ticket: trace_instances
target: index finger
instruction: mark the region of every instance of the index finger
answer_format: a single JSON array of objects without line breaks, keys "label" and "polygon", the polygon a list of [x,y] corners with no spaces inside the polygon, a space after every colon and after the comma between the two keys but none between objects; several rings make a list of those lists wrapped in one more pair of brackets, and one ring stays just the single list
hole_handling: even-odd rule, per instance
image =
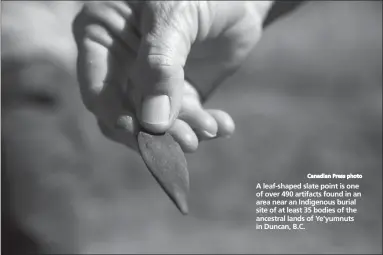
[{"label": "index finger", "polygon": [[[88,109],[97,115],[100,115],[100,108],[111,108],[118,110],[122,108],[122,88],[128,80],[127,74],[129,67],[134,59],[134,55],[128,44],[124,40],[120,40],[124,33],[134,38],[134,33],[127,33],[125,27],[128,22],[123,15],[116,11],[116,7],[111,7],[101,3],[90,3],[85,5],[83,9],[76,18],[73,24],[73,33],[78,48],[77,69],[77,74],[81,93],[84,102]],[[131,43],[135,44],[135,40],[127,40]],[[99,12],[102,6],[103,13]],[[103,115],[98,117],[103,119]],[[104,97],[106,97],[112,100],[108,100]]]}]

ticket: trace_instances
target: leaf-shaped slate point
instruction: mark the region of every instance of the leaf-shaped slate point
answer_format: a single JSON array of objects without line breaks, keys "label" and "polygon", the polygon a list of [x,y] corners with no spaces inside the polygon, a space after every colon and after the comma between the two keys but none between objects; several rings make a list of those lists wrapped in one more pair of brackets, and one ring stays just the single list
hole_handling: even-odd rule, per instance
[{"label": "leaf-shaped slate point", "polygon": [[155,135],[140,131],[137,137],[141,155],[146,165],[154,177],[166,193],[175,204],[182,214],[188,214],[187,196],[189,189],[189,174],[187,168],[187,164],[185,156],[179,144],[175,141],[171,135],[167,133],[160,135]]}]

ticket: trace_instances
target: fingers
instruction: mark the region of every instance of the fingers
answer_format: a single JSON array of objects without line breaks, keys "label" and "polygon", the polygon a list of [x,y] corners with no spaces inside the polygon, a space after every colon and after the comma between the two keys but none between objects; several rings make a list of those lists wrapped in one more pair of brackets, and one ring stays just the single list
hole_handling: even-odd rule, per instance
[{"label": "fingers", "polygon": [[81,46],[81,52],[78,57],[78,74],[82,97],[85,104],[90,111],[95,114],[98,119],[110,127],[114,127],[116,125],[116,121],[122,116],[127,115],[132,116],[134,112],[134,109],[129,107],[124,103],[126,94],[123,90],[123,84],[125,84],[127,80],[127,76],[123,72],[126,65],[111,55],[110,51],[102,45],[90,39],[85,39]]},{"label": "fingers", "polygon": [[179,119],[183,120],[191,126],[191,127],[196,133],[200,141],[201,140],[209,140],[215,138],[224,137],[228,137],[232,135],[234,131],[235,127],[234,122],[230,115],[223,111],[219,110],[212,110],[214,109],[207,110],[202,107],[200,98],[198,93],[194,86],[187,81],[185,81],[184,86],[184,94],[182,102],[181,113],[180,111]]},{"label": "fingers", "polygon": [[168,131],[173,137],[180,145],[183,151],[189,153],[194,152],[197,150],[198,146],[198,139],[196,135],[190,126],[185,122],[181,120],[178,119],[174,121],[174,122],[170,129]]},{"label": "fingers", "polygon": [[[74,21],[72,26],[75,39],[77,43],[80,43],[83,38],[90,37],[97,41],[98,40],[105,38],[105,33],[108,33],[112,35],[135,53],[138,49],[140,40],[135,16],[130,6],[123,1],[100,1],[98,2],[89,2],[84,4],[83,8]],[[95,31],[94,27],[104,28],[104,31]]]},{"label": "fingers", "polygon": [[234,121],[231,116],[227,113],[223,111],[214,109],[209,109],[205,111],[210,114],[215,120],[217,124],[218,129],[217,132],[217,137],[224,137],[228,138],[229,137],[234,133],[235,129],[235,125]]},{"label": "fingers", "polygon": [[[222,137],[226,138],[230,137],[233,133],[235,128],[234,122],[230,115],[223,111],[219,110],[205,110],[201,109],[197,111],[191,111],[190,108],[183,108],[182,115],[186,120],[177,119],[172,126],[168,131],[173,137],[180,145],[184,152],[192,153],[196,151],[198,147],[200,141],[205,141],[213,139],[222,138]],[[217,131],[215,136],[211,136],[204,132],[205,128],[204,123],[208,123],[211,121],[215,127]]]},{"label": "fingers", "polygon": [[113,140],[137,149],[135,136],[140,123],[142,127],[154,133],[161,133],[168,130],[178,141],[185,152],[192,152],[197,149],[199,140],[207,140],[218,137],[231,135],[234,130],[234,123],[230,116],[222,111],[214,110],[207,111],[202,108],[197,92],[190,86],[184,86],[184,67],[188,53],[197,33],[198,15],[190,2],[145,2],[139,12],[139,30],[133,13],[123,1],[115,1],[108,3],[87,4],[83,11],[79,14],[74,23],[74,34],[78,48],[78,77],[83,100],[88,109],[96,115],[103,133]]},{"label": "fingers", "polygon": [[[96,3],[91,2],[84,5],[83,9],[76,18],[73,24],[73,31],[78,50],[77,67],[77,74],[81,92],[84,102],[88,109],[94,112],[94,108],[99,106],[100,96],[109,84],[122,88],[121,84],[126,83],[128,75],[126,74],[135,58],[133,49],[126,45],[130,44],[134,46],[138,42],[134,42],[134,36],[130,36],[132,40],[119,40],[123,34],[135,35],[133,31],[129,31],[130,27],[125,24],[129,24],[126,17],[122,17],[121,13],[128,16],[130,11],[126,10],[117,12],[116,8],[106,7],[104,2]],[[115,104],[120,103],[121,99],[115,99]]]},{"label": "fingers", "polygon": [[217,123],[213,117],[203,109],[201,105],[197,99],[193,96],[184,96],[182,103],[181,114],[180,112],[179,119],[183,120],[189,124],[197,134],[200,140],[210,139],[216,137],[217,132],[218,128]]},{"label": "fingers", "polygon": [[181,107],[183,91],[184,73],[183,68],[192,43],[196,35],[197,16],[191,7],[193,4],[185,2],[151,1],[144,4],[140,11],[140,20],[142,37],[135,65],[132,71],[131,75],[133,83],[142,89],[141,102],[137,105],[138,113],[138,117],[143,127],[152,132],[159,133],[166,131],[170,127],[177,117]]},{"label": "fingers", "polygon": [[127,104],[127,92],[123,90],[128,80],[127,72],[134,61],[134,52],[132,48],[139,44],[135,40],[133,31],[127,31],[132,28],[126,25],[130,14],[129,9],[123,8],[124,6],[115,1],[114,5],[105,3],[92,3],[86,4],[75,20],[73,26],[73,31],[78,49],[77,68],[77,74],[79,82],[81,94],[85,105],[96,117],[99,122],[101,131],[108,137],[113,140],[126,145],[136,150],[136,145],[135,134],[138,128],[137,121],[134,117],[134,109]]},{"label": "fingers", "polygon": [[184,86],[184,94],[180,113],[177,119],[184,121],[193,130],[199,141],[209,140],[222,137],[230,137],[233,133],[235,129],[235,125],[233,120],[229,114],[223,111],[211,109],[209,110],[204,109],[201,104],[198,92],[196,90],[189,82],[185,81]]}]

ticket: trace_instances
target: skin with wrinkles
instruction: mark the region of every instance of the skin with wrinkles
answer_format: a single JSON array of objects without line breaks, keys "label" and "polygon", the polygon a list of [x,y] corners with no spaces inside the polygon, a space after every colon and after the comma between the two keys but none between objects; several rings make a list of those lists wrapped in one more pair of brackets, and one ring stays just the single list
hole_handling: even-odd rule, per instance
[{"label": "skin with wrinkles", "polygon": [[[78,50],[78,78],[83,100],[88,109],[95,114],[103,134],[115,141],[139,151],[149,170],[183,214],[187,213],[186,195],[189,184],[184,152],[193,152],[197,149],[199,142],[229,136],[234,132],[234,121],[225,111],[205,109],[202,105],[212,91],[237,69],[257,42],[260,36],[262,19],[261,8],[251,2],[177,1],[103,1],[86,3],[73,23],[73,30]],[[143,117],[143,112],[148,112],[147,98],[163,97],[170,107],[151,107],[152,116],[168,116],[168,121],[152,122]],[[169,114],[161,114],[162,109],[169,109]],[[145,130],[150,133],[139,132],[137,137],[137,130]]]},{"label": "skin with wrinkles", "polygon": [[[77,66],[79,83],[83,100],[88,109],[95,114],[106,136],[131,148],[136,148],[134,126],[140,126],[153,133],[169,132],[180,145],[184,152],[193,152],[197,149],[199,142],[229,136],[234,132],[234,123],[230,115],[221,110],[206,109],[200,104],[208,98],[209,94],[241,65],[260,38],[263,15],[266,5],[249,1],[230,2],[210,1],[99,1],[86,3],[77,16],[73,24],[74,36],[78,50]],[[155,123],[143,120],[142,112],[147,98],[165,95],[169,97],[169,121]],[[121,117],[131,119],[125,127],[124,133],[114,127]],[[159,116],[158,108],[152,108],[153,116]],[[198,92],[189,94],[190,89]],[[127,93],[122,93],[125,86]]]}]

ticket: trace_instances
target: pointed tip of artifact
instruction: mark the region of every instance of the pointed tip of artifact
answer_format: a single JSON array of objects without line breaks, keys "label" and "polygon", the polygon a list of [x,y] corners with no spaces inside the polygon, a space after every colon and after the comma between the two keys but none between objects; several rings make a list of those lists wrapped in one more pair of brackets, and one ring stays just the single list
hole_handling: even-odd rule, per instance
[{"label": "pointed tip of artifact", "polygon": [[180,190],[176,190],[174,194],[174,203],[175,203],[177,207],[183,215],[187,215],[188,213],[188,209],[187,196],[185,192]]}]

